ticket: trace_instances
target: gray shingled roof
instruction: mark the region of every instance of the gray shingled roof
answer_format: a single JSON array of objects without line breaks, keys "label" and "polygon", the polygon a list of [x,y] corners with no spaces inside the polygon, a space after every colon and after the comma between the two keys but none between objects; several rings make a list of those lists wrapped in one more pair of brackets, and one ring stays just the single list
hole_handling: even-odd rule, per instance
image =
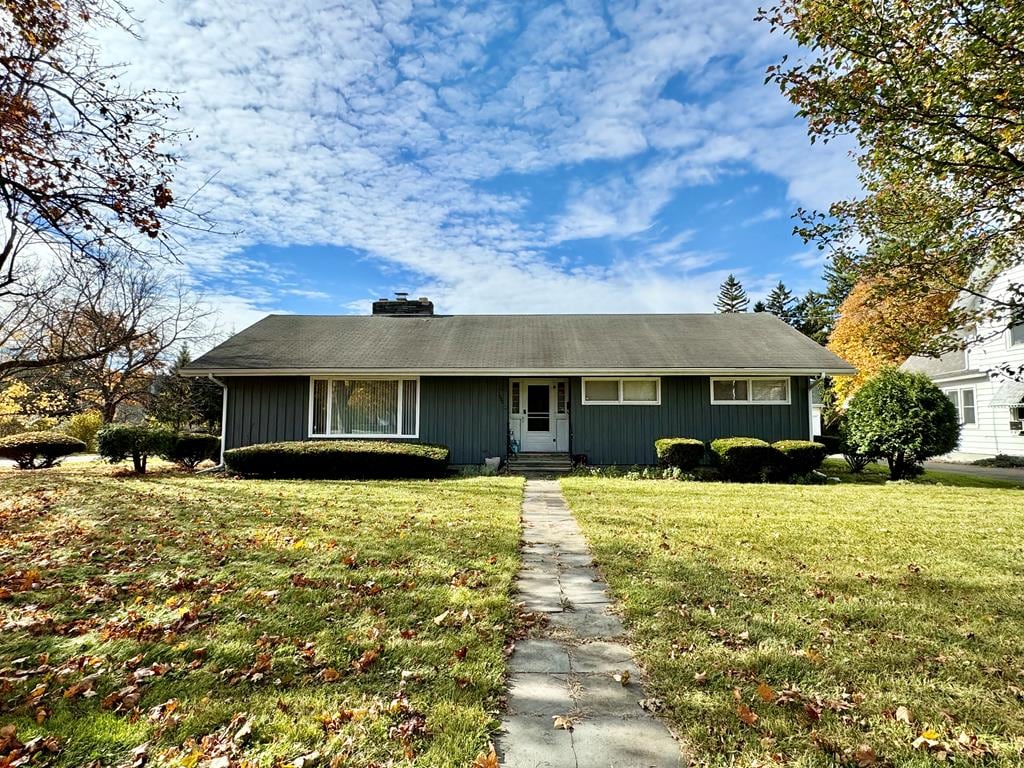
[{"label": "gray shingled roof", "polygon": [[193,362],[186,373],[279,372],[323,372],[396,371],[429,373],[458,372],[582,373],[587,372],[760,371],[851,373],[855,370],[844,361],[768,313],[731,314],[645,315],[474,315],[422,317],[271,315],[237,334]]},{"label": "gray shingled roof", "polygon": [[983,375],[980,371],[966,369],[966,354],[964,350],[953,350],[938,357],[912,356],[905,361],[900,367],[903,371],[922,373],[933,379],[954,375],[968,375],[972,374]]}]

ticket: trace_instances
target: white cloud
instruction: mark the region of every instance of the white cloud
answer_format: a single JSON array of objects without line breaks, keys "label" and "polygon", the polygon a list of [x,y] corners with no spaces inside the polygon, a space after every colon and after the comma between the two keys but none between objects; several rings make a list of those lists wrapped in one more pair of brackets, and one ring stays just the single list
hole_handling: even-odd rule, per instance
[{"label": "white cloud", "polygon": [[[184,257],[196,281],[215,294],[217,305],[238,321],[279,306],[284,296],[327,297],[293,273],[240,258],[246,245],[342,245],[419,276],[418,292],[430,293],[446,311],[684,310],[708,308],[722,276],[711,268],[724,254],[687,252],[657,220],[682,187],[711,182],[724,172],[757,169],[784,180],[791,203],[818,207],[852,190],[852,170],[843,148],[811,148],[783,97],[761,83],[764,65],[782,53],[782,43],[752,21],[754,5],[612,0],[608,5],[580,0],[527,11],[515,3],[498,1],[451,8],[402,0],[375,3],[365,0],[326,6],[310,1],[219,3],[208,0],[138,0],[141,38],[104,32],[103,47],[110,60],[131,62],[130,82],[180,92],[183,124],[197,136],[184,150],[178,187],[190,191],[214,177],[195,200],[239,236],[190,239]],[[564,173],[575,179],[564,203],[535,215],[529,194],[486,183],[507,175]],[[546,255],[558,243],[601,236],[622,239],[630,254],[605,267],[581,268]],[[689,97],[675,95],[673,83],[685,76]]]},{"label": "white cloud", "polygon": [[771,221],[781,218],[784,214],[783,210],[778,207],[769,207],[755,215],[747,218],[741,222],[741,226],[746,227],[754,226],[754,225]]}]

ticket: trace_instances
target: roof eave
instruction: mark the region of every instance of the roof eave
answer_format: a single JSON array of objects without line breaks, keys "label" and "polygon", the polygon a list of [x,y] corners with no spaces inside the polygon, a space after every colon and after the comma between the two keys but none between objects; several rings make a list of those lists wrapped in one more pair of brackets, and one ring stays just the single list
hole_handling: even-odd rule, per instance
[{"label": "roof eave", "polygon": [[757,367],[726,367],[704,368],[669,367],[645,368],[478,368],[301,368],[195,368],[179,370],[180,375],[192,377],[219,376],[359,376],[386,375],[437,376],[605,376],[653,375],[668,376],[677,375],[784,375],[795,376],[854,375],[857,371],[852,366],[830,366],[786,367],[775,368]]}]

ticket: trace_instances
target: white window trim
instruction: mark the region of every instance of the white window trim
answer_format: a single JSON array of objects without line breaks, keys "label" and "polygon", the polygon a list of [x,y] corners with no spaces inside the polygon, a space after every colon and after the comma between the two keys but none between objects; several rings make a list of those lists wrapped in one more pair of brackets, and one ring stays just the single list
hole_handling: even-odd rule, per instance
[{"label": "white window trim", "polygon": [[[309,380],[309,396],[307,433],[309,438],[342,439],[418,439],[420,430],[421,400],[422,390],[420,376],[376,376],[370,375],[344,376],[311,376]],[[402,423],[404,401],[403,394],[403,381],[416,380],[416,421],[414,434],[351,434],[317,433],[313,432],[315,382],[320,381],[331,382],[338,380],[397,381],[399,385],[397,417],[396,422],[400,427]],[[331,423],[332,405],[331,388],[328,387],[326,423],[328,429]]]},{"label": "white window trim", "polygon": [[[786,406],[792,404],[792,381],[790,377],[781,376],[738,377],[732,376],[710,377],[710,401],[712,405],[761,406]],[[786,386],[786,397],[785,401],[763,400],[752,400],[752,381],[784,381]],[[714,384],[718,381],[745,381],[747,385],[748,400],[716,400],[714,394]]]},{"label": "white window trim", "polygon": [[[655,406],[661,406],[661,377],[584,377],[580,388],[581,396],[581,405],[587,406],[598,405]],[[640,381],[655,382],[656,386],[656,401],[635,401],[623,399],[623,381]],[[618,386],[618,400],[595,401],[586,399],[586,384],[591,381],[616,381]]]},{"label": "white window trim", "polygon": [[[977,429],[979,425],[979,410],[978,405],[977,390],[975,386],[959,386],[955,387],[948,387],[942,388],[942,393],[948,397],[948,393],[954,391],[958,392],[956,406],[958,422],[961,428]],[[974,423],[964,423],[963,416],[964,409],[962,392],[966,390],[972,391],[973,397]]]}]

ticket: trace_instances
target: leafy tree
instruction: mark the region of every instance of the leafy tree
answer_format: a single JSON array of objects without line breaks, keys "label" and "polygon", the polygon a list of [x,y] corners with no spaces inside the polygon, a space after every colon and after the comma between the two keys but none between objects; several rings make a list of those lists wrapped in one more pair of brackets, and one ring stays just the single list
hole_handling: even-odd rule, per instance
[{"label": "leafy tree", "polygon": [[993,275],[1024,259],[1024,88],[1024,4],[1016,2],[945,0],[854,3],[831,0],[781,0],[757,15],[800,45],[805,55],[769,68],[768,79],[776,82],[806,120],[812,142],[850,135],[856,140],[863,196],[833,203],[827,213],[802,211],[798,232],[832,254],[832,262],[865,279],[887,278],[880,290],[907,293],[921,276],[941,276],[950,292],[964,290],[986,297],[972,312],[977,317],[996,315],[1010,323],[1024,315],[1024,293],[1019,285],[1005,297],[986,295]]},{"label": "leafy tree", "polygon": [[132,458],[134,472],[141,474],[146,473],[148,457],[168,453],[174,442],[176,435],[169,427],[157,424],[110,424],[100,430],[97,436],[98,452],[105,459],[111,463],[117,463]]},{"label": "leafy tree", "polygon": [[168,224],[201,225],[201,220],[176,203],[170,187],[176,159],[168,150],[183,137],[169,125],[170,115],[178,109],[175,97],[157,92],[133,90],[122,83],[120,69],[100,64],[90,32],[108,25],[127,27],[128,11],[118,0],[4,0],[0,5],[0,160],[0,197],[5,225],[0,230],[0,289],[16,281],[15,262],[19,254],[37,246],[53,247],[77,260],[102,260],[104,251],[112,247],[145,261],[154,255],[174,250]]},{"label": "leafy tree", "polygon": [[781,280],[772,290],[769,294],[765,302],[765,310],[794,326],[796,322],[795,310],[797,301],[792,293]]},{"label": "leafy tree", "polygon": [[863,385],[851,400],[845,415],[845,440],[861,454],[886,458],[892,480],[899,480],[919,473],[921,462],[930,457],[950,452],[957,447],[960,430],[956,408],[947,396],[925,375],[902,372],[888,366]]},{"label": "leafy tree", "polygon": [[866,281],[857,285],[841,306],[839,319],[831,336],[828,348],[858,368],[858,373],[852,377],[836,377],[833,381],[834,392],[840,404],[852,395],[869,379],[887,367],[898,365],[923,348],[945,327],[948,307],[955,294],[927,291],[922,281],[913,291],[894,292],[890,286],[879,295],[875,290],[875,282]]},{"label": "leafy tree", "polygon": [[745,312],[749,304],[749,299],[741,283],[733,274],[729,274],[726,280],[721,284],[719,295],[715,303],[716,309],[721,313],[730,313]]}]

